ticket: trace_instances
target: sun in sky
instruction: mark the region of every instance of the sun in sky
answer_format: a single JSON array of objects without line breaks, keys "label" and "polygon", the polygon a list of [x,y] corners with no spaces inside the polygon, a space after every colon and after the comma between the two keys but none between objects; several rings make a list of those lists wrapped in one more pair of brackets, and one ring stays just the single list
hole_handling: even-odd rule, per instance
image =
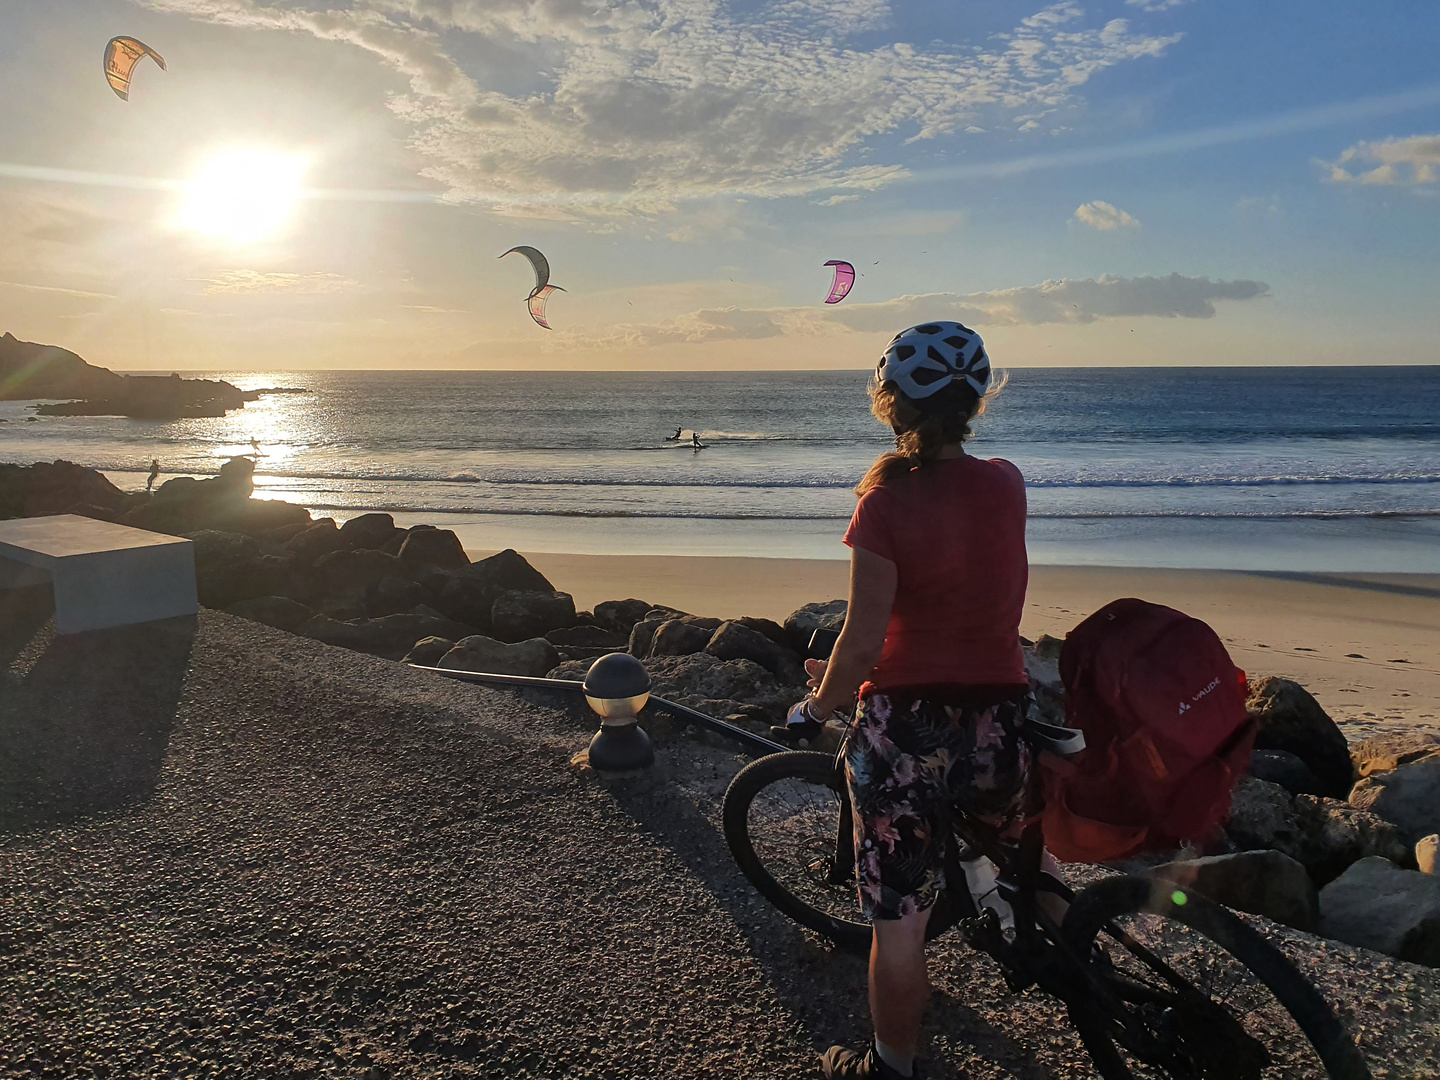
[{"label": "sun in sky", "polygon": [[212,153],[203,160],[185,185],[183,199],[175,223],[183,229],[240,247],[273,240],[282,235],[293,219],[302,192],[300,183],[308,163],[302,154],[259,148],[229,148]]}]

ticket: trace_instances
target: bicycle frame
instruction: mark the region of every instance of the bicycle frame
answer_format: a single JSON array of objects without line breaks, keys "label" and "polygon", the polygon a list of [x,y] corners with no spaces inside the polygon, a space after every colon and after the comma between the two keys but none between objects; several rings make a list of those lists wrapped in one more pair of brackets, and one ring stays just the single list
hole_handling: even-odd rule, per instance
[{"label": "bicycle frame", "polygon": [[[941,932],[955,924],[969,946],[991,957],[1000,969],[1008,989],[1015,994],[1037,986],[1066,1005],[1076,1022],[1099,1026],[1124,1014],[1119,1001],[1135,1003],[1134,993],[1099,976],[1089,957],[1078,957],[1055,922],[1036,901],[1041,893],[1050,893],[1068,902],[1074,898],[1073,891],[1043,870],[1043,835],[1038,821],[1027,826],[1018,840],[1006,840],[993,828],[959,814],[944,824],[943,833],[950,838],[944,854],[945,883],[930,916]],[[997,866],[998,891],[1014,912],[1014,936],[1006,935],[994,910],[977,906],[967,887],[961,860],[962,849],[987,857]],[[854,874],[853,814],[844,778],[844,744],[835,758],[835,786],[840,804],[833,852],[826,877],[831,885],[844,885]],[[1196,993],[1166,966],[1121,930],[1110,925],[1107,930],[1172,985],[1176,999],[1188,999]],[[1153,1062],[1165,1062],[1174,1056],[1144,1028],[1127,1023],[1117,1034],[1132,1051]],[[1144,990],[1144,1001],[1166,1003],[1152,990]]]}]

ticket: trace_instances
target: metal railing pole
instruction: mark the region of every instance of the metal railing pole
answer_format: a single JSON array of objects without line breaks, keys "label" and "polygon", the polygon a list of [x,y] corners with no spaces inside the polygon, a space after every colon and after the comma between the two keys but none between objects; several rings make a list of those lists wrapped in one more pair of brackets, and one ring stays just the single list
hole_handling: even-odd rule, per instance
[{"label": "metal railing pole", "polygon": [[[736,742],[751,756],[760,757],[792,749],[783,745],[689,707],[652,695],[647,703],[684,722],[701,727]],[[497,686],[527,687],[581,693],[583,684],[579,681],[465,671],[413,664],[408,664],[413,669],[431,672],[454,680]]]}]

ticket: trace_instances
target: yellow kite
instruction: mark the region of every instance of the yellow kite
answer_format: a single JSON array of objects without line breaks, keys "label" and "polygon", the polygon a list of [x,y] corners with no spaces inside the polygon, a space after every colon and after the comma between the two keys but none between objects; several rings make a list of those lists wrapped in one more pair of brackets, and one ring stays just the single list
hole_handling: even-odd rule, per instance
[{"label": "yellow kite", "polygon": [[118,36],[107,42],[104,55],[104,68],[106,77],[112,89],[123,100],[128,100],[132,72],[138,63],[148,54],[162,70],[166,70],[165,60],[150,47],[132,37]]}]

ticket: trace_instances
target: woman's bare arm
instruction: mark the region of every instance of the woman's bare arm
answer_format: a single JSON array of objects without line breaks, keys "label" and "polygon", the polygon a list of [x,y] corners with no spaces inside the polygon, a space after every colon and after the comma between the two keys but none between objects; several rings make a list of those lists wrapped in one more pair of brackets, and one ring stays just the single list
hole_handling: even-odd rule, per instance
[{"label": "woman's bare arm", "polygon": [[852,704],[859,688],[869,676],[880,659],[897,587],[898,572],[894,562],[859,547],[852,549],[849,605],[844,627],[835,645],[815,699],[814,711],[823,715]]}]

